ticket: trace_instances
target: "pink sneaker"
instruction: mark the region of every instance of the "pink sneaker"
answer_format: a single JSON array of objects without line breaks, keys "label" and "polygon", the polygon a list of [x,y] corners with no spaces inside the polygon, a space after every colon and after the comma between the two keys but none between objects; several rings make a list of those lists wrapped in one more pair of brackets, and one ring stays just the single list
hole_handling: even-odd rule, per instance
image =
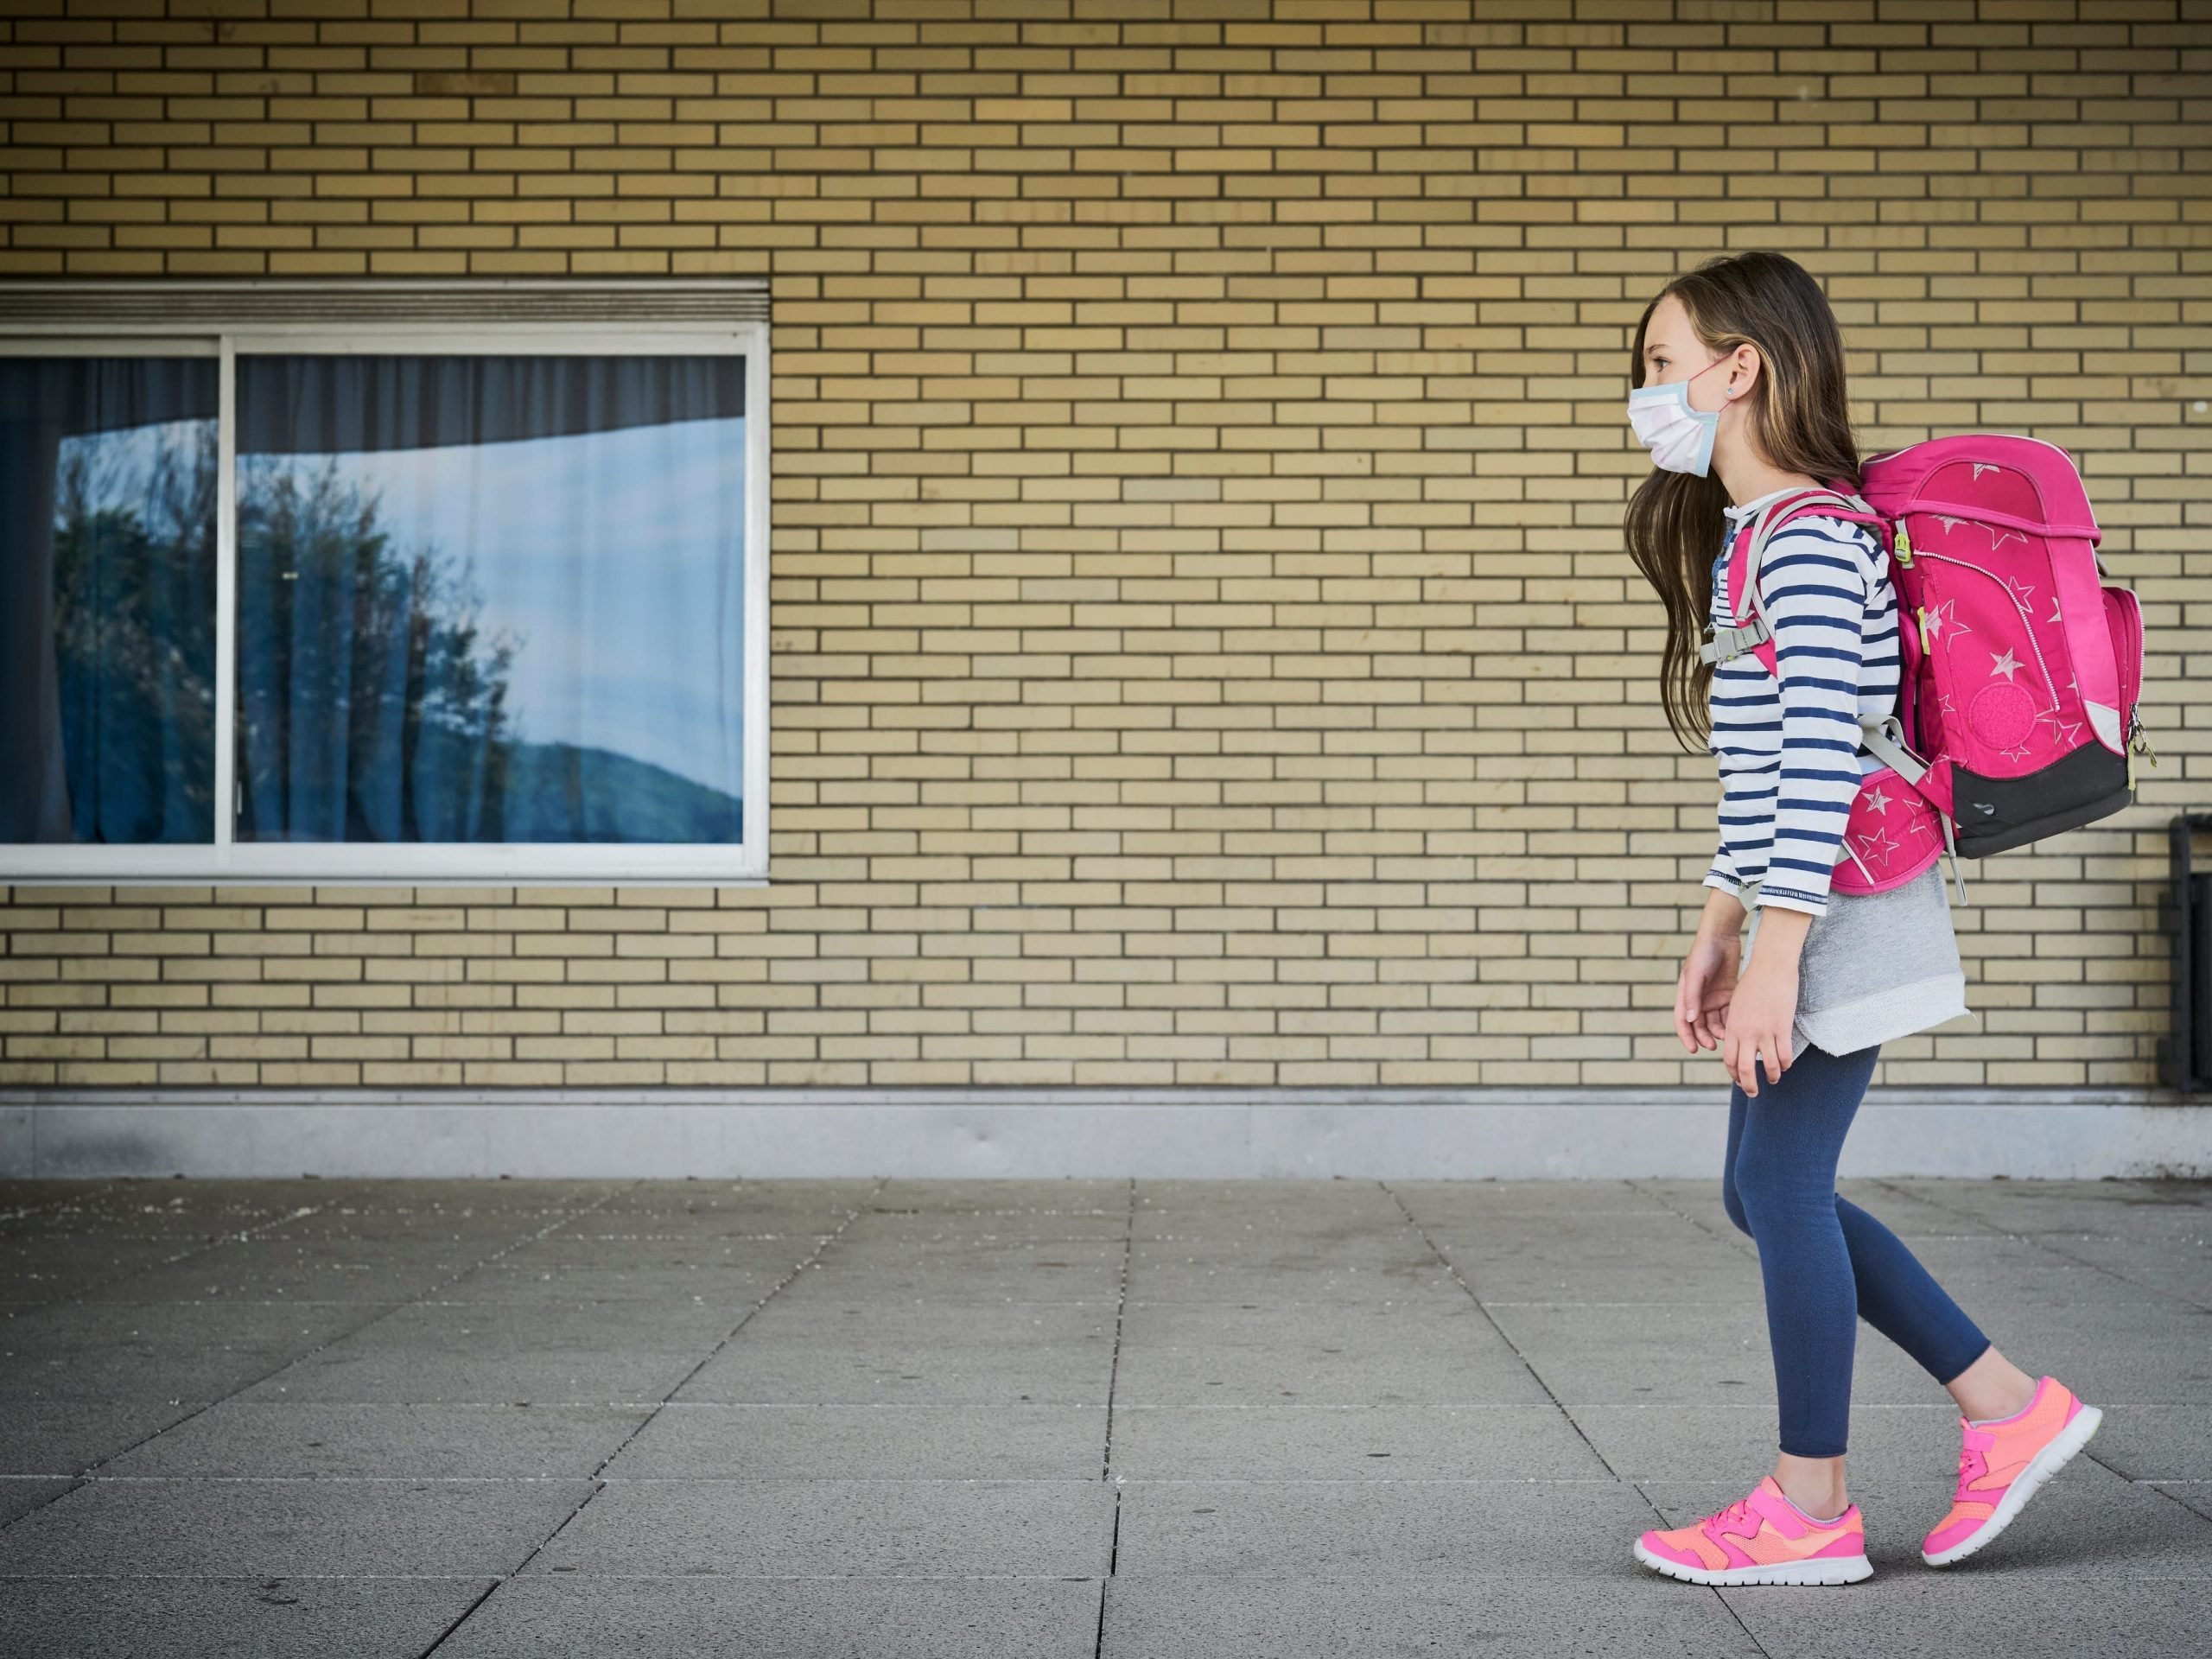
[{"label": "pink sneaker", "polygon": [[1838,1585],[1865,1580],[1873,1571],[1866,1554],[1863,1517],[1855,1503],[1827,1525],[1808,1520],[1791,1504],[1770,1474],[1749,1496],[1687,1528],[1644,1532],[1633,1548],[1637,1560],[1662,1573],[1696,1584],[1725,1586],[1750,1584]]},{"label": "pink sneaker", "polygon": [[2013,1416],[1977,1423],[1961,1418],[1962,1442],[1955,1498],[1947,1516],[1923,1541],[1923,1559],[1931,1566],[1945,1566],[1974,1554],[2003,1531],[2032,1494],[2089,1440],[2102,1421],[2100,1408],[2086,1405],[2053,1377],[2044,1376],[2029,1405]]}]

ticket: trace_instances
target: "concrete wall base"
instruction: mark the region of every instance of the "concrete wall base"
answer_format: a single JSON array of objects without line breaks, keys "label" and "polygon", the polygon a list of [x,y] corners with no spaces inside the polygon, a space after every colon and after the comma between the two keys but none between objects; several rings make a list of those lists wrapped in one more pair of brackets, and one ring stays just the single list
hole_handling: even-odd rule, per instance
[{"label": "concrete wall base", "polygon": [[[763,1090],[622,1091],[0,1091],[0,1174],[15,1177],[229,1176],[612,1178],[988,1177],[1605,1179],[1717,1175],[1726,1130],[1727,1092],[1700,1090]],[[2146,1091],[1874,1089],[1869,1091],[1844,1151],[1844,1175],[2044,1178],[2212,1176],[2212,1103]]]}]

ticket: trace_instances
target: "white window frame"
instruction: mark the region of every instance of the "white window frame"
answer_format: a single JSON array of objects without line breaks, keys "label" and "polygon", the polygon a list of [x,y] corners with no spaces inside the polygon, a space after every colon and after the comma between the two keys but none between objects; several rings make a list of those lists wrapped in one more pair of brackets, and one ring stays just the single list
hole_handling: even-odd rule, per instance
[{"label": "white window frame", "polygon": [[[766,320],[628,323],[601,318],[564,326],[524,321],[412,326],[404,321],[254,321],[248,296],[235,326],[105,333],[0,325],[0,356],[212,356],[219,360],[219,480],[217,508],[215,780],[214,841],[192,845],[0,843],[0,882],[21,885],[137,883],[289,885],[763,885],[768,874],[770,327]],[[746,491],[744,600],[742,842],[725,846],[630,843],[264,842],[235,841],[236,550],[235,359],[270,353],[411,355],[741,355],[746,360]]]}]

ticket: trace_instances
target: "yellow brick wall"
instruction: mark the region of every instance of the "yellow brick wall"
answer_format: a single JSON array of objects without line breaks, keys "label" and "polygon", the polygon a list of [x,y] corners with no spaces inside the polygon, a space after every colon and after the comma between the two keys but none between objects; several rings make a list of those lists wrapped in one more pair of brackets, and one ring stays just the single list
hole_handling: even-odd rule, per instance
[{"label": "yellow brick wall", "polygon": [[1359,3],[944,3],[911,0],[7,0],[0,26],[0,273],[18,276],[769,275],[775,301],[772,884],[765,889],[14,889],[0,905],[0,1084],[142,1085],[1263,1084],[1726,1085],[1714,1057],[1683,1053],[1668,1010],[1715,836],[1713,762],[1672,742],[1655,706],[1661,613],[1620,550],[1622,503],[1649,463],[1622,418],[1629,330],[1663,279],[1717,251],[1784,250],[1824,280],[1845,327],[1867,448],[1972,427],[2032,432],[2074,452],[2092,486],[2109,569],[2143,596],[2152,647],[2145,711],[2163,761],[2127,815],[1968,871],[1960,937],[1982,1027],[1891,1045],[1877,1081],[2018,1086],[2149,1084],[2168,990],[2155,904],[2205,704],[2182,680],[2212,580],[2212,5],[1796,2],[1732,5]]}]

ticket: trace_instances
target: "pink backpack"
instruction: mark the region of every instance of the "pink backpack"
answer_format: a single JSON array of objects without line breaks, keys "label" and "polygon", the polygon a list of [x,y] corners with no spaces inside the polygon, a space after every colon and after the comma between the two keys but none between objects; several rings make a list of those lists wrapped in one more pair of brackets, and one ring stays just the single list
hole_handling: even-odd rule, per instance
[{"label": "pink backpack", "polygon": [[1726,591],[1733,627],[1712,626],[1700,656],[1716,664],[1751,650],[1772,673],[1777,656],[1752,575],[1774,531],[1808,511],[1866,525],[1887,550],[1899,605],[1901,668],[1898,706],[1890,715],[1861,716],[1862,749],[1879,759],[1852,803],[1830,887],[1846,894],[1884,892],[1918,877],[1948,848],[1962,904],[1967,895],[1957,860],[2006,851],[2108,817],[2132,804],[2138,754],[2156,766],[2138,709],[2145,645],[2140,605],[2132,590],[2107,582],[2094,545],[2101,537],[2077,470],[2063,449],[2038,440],[2007,434],[1973,433],[1929,439],[1862,462],[1863,494],[1851,494],[1839,480],[1777,499],[1743,527],[1731,550]]}]

